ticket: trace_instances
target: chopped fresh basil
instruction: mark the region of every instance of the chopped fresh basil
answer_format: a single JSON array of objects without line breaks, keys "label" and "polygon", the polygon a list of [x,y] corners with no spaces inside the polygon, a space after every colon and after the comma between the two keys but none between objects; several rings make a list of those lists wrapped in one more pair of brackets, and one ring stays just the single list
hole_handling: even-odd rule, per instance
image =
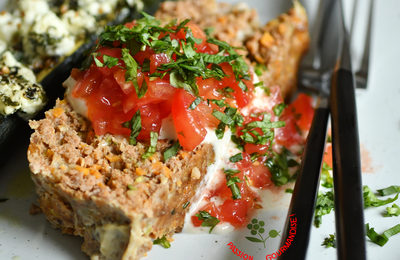
[{"label": "chopped fresh basil", "polygon": [[386,200],[381,200],[376,197],[368,186],[363,186],[364,207],[364,208],[373,207],[377,207],[382,206],[393,202],[398,199],[399,194],[398,194],[393,198],[389,198]]},{"label": "chopped fresh basil", "polygon": [[243,158],[242,153],[239,153],[235,155],[230,157],[229,159],[231,163],[232,162],[235,163],[241,161]]},{"label": "chopped fresh basil", "polygon": [[235,176],[233,176],[241,171],[237,170],[227,169],[229,170],[224,170],[224,172],[226,175],[227,185],[230,189],[232,194],[232,198],[235,200],[237,199],[241,199],[241,195],[239,186],[236,184],[244,182],[238,178],[240,177]]},{"label": "chopped fresh basil", "polygon": [[285,188],[285,193],[289,193],[292,194],[293,193],[293,189],[288,189],[290,188],[286,189]]},{"label": "chopped fresh basil", "polygon": [[208,99],[207,101],[209,105],[210,102],[213,103],[222,108],[222,107],[227,106],[228,106],[225,100],[225,99],[218,100],[216,99]]},{"label": "chopped fresh basil", "polygon": [[150,134],[150,145],[147,150],[142,156],[142,159],[146,159],[153,155],[156,151],[156,147],[158,139],[158,133],[156,132],[151,131]]},{"label": "chopped fresh basil", "polygon": [[191,201],[186,202],[182,207],[184,209],[185,209],[189,206],[190,202]]},{"label": "chopped fresh basil", "polygon": [[322,221],[322,216],[330,213],[333,208],[334,210],[334,197],[333,192],[329,191],[325,193],[319,192],[318,195],[316,203],[315,216],[314,220],[314,224],[318,229]]},{"label": "chopped fresh basil", "polygon": [[212,115],[218,119],[223,123],[227,125],[230,125],[235,122],[234,121],[231,117],[223,113],[218,110],[214,109],[212,113]]},{"label": "chopped fresh basil", "polygon": [[107,66],[108,68],[112,68],[112,67],[117,65],[119,60],[118,58],[112,57],[107,55],[103,55],[104,66]]},{"label": "chopped fresh basil", "polygon": [[337,243],[336,240],[335,234],[330,234],[329,237],[325,238],[324,242],[320,245],[322,246],[325,246],[327,248],[331,247],[336,248]]},{"label": "chopped fresh basil", "polygon": [[137,142],[136,139],[142,129],[141,122],[140,110],[138,110],[134,115],[131,120],[126,122],[122,124],[122,127],[127,128],[131,130],[129,141],[130,145],[136,145]]},{"label": "chopped fresh basil", "polygon": [[211,227],[211,229],[209,231],[209,233],[211,233],[213,229],[220,221],[216,217],[212,216],[206,211],[200,211],[194,216],[198,217],[198,220],[203,220],[201,226],[206,227]]},{"label": "chopped fresh basil", "polygon": [[193,110],[201,103],[202,99],[201,97],[197,96],[195,100],[190,104],[189,109],[192,110]]},{"label": "chopped fresh basil", "polygon": [[164,161],[166,161],[177,154],[179,150],[183,149],[182,148],[179,142],[179,140],[177,140],[173,145],[165,150],[163,156],[164,154]]},{"label": "chopped fresh basil", "polygon": [[398,205],[394,204],[390,207],[388,207],[386,208],[387,212],[384,216],[385,217],[391,217],[396,216],[396,217],[400,215],[400,207]]},{"label": "chopped fresh basil", "polygon": [[154,240],[153,243],[154,245],[159,244],[165,248],[170,248],[171,246],[165,235],[162,237]]},{"label": "chopped fresh basil", "polygon": [[290,176],[289,172],[288,157],[288,156],[292,156],[288,150],[284,149],[281,154],[279,154],[273,151],[272,156],[267,159],[265,163],[265,164],[268,168],[271,174],[271,179],[275,186],[281,186],[291,181],[295,181],[295,176]]},{"label": "chopped fresh basil", "polygon": [[144,62],[143,62],[141,71],[144,72],[149,72],[150,70],[150,60],[148,59],[144,59]]},{"label": "chopped fresh basil", "polygon": [[386,188],[378,190],[377,190],[381,196],[392,195],[390,194],[400,193],[400,186],[391,186]]},{"label": "chopped fresh basil", "polygon": [[282,113],[286,107],[286,104],[285,103],[282,103],[278,104],[273,107],[273,111],[275,115],[279,117]]},{"label": "chopped fresh basil", "polygon": [[225,170],[224,168],[224,173],[229,176],[233,176],[238,173],[240,173],[240,170],[229,169]]},{"label": "chopped fresh basil", "polygon": [[367,223],[366,226],[366,236],[368,236],[372,242],[382,247],[384,245],[388,242],[389,238],[390,237],[399,233],[400,233],[400,224],[398,224],[395,226],[383,232],[382,235],[379,235],[374,229],[369,227],[369,223]]},{"label": "chopped fresh basil", "polygon": [[138,97],[138,98],[142,98],[146,93],[147,91],[147,87],[146,82],[147,81],[143,80],[143,84],[141,88],[139,87],[137,79],[137,75],[138,65],[135,60],[128,51],[130,50],[126,48],[122,48],[121,53],[122,51],[122,58],[126,66],[125,78],[126,82],[132,81],[133,84]]}]

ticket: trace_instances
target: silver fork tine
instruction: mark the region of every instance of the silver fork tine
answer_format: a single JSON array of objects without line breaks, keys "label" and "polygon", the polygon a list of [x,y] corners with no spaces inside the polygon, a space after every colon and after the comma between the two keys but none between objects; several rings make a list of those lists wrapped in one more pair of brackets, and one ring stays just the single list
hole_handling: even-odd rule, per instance
[{"label": "silver fork tine", "polygon": [[[370,45],[371,37],[372,26],[373,14],[373,10],[374,0],[370,0],[369,10],[368,21],[367,29],[365,39],[363,55],[360,68],[355,74],[356,78],[357,88],[362,89],[366,89],[368,80],[369,62]],[[355,11],[358,4],[358,0],[355,0],[354,2],[352,19],[351,23],[350,36],[351,38],[353,36],[353,32],[355,16]]]}]

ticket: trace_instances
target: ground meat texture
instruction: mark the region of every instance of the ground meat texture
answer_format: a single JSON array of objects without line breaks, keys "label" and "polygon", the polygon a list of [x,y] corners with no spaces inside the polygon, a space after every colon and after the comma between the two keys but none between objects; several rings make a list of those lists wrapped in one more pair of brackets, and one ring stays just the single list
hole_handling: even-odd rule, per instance
[{"label": "ground meat texture", "polygon": [[279,86],[284,97],[287,101],[295,90],[297,82],[297,69],[302,55],[308,48],[310,39],[308,29],[308,19],[304,8],[296,1],[294,1],[294,6],[288,13],[280,15],[279,17],[269,22],[262,28],[254,33],[251,38],[247,39],[245,44],[248,51],[250,60],[255,64],[265,64],[266,68],[263,72],[259,79],[264,82],[265,86]]},{"label": "ground meat texture", "polygon": [[171,145],[167,140],[160,140],[157,145],[156,153],[144,161],[140,158],[149,144],[139,143],[135,146],[129,145],[128,137],[111,135],[95,136],[89,122],[74,111],[66,101],[57,101],[55,108],[46,112],[46,118],[39,121],[31,121],[30,126],[36,131],[32,134],[28,154],[32,178],[35,183],[41,209],[54,228],[60,228],[62,232],[84,237],[83,251],[93,259],[140,259],[152,246],[152,238],[158,238],[165,234],[169,236],[182,228],[186,210],[181,207],[193,197],[207,171],[207,166],[214,162],[214,152],[211,144],[200,145],[192,152],[181,152],[165,162],[162,155],[164,150]]}]

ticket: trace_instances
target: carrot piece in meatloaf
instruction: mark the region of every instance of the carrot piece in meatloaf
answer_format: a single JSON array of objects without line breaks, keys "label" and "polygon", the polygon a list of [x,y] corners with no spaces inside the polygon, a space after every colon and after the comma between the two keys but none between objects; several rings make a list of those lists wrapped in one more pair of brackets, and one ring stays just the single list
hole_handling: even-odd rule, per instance
[{"label": "carrot piece in meatloaf", "polygon": [[31,121],[30,126],[36,131],[31,137],[31,143],[28,150],[28,157],[41,208],[54,228],[60,228],[65,233],[83,236],[85,241],[81,249],[94,259],[139,259],[152,247],[152,238],[160,237],[165,234],[172,234],[183,227],[185,212],[183,205],[192,199],[200,185],[209,164],[213,163],[214,153],[211,143],[198,146],[193,152],[181,152],[164,163],[162,153],[169,145],[167,141],[160,140],[157,145],[156,154],[145,160],[139,159],[146,149],[145,144],[139,143],[135,146],[129,145],[126,137],[109,135],[97,136],[87,143],[87,136],[92,132],[91,123],[73,111],[66,101],[57,101],[56,107],[46,113],[46,118],[39,121]]}]

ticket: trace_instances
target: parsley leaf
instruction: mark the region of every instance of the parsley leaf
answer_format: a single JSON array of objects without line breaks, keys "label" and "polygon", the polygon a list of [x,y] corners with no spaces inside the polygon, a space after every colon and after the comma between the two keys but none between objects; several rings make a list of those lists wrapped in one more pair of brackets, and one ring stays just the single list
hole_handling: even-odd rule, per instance
[{"label": "parsley leaf", "polygon": [[382,247],[384,245],[388,242],[389,238],[390,237],[399,233],[400,233],[400,224],[398,224],[395,226],[387,230],[386,230],[380,235],[372,228],[369,227],[369,223],[367,223],[366,226],[366,231],[367,229],[366,236],[368,236],[373,243],[377,244]]},{"label": "parsley leaf", "polygon": [[131,131],[129,140],[129,144],[132,145],[136,145],[137,142],[136,139],[142,129],[141,122],[140,110],[138,110],[134,115],[131,120],[126,122],[122,124],[122,127],[126,128],[131,129]]},{"label": "parsley leaf", "polygon": [[314,224],[318,229],[322,221],[322,216],[330,213],[333,208],[334,210],[334,197],[332,192],[330,191],[329,191],[325,193],[319,192],[318,195],[316,203],[315,216],[314,220]]},{"label": "parsley leaf", "polygon": [[153,243],[154,245],[159,244],[165,248],[170,248],[171,246],[165,235],[162,236],[164,237],[159,238],[154,240]]},{"label": "parsley leaf", "polygon": [[324,242],[320,245],[322,246],[325,246],[327,248],[331,247],[336,248],[337,243],[336,240],[335,234],[330,234],[329,237],[325,238]]},{"label": "parsley leaf", "polygon": [[274,184],[279,187],[291,181],[295,181],[295,175],[291,176],[289,175],[288,155],[290,156],[291,155],[289,151],[285,149],[284,149],[281,154],[279,154],[273,151],[272,156],[267,159],[265,163],[265,164],[268,168],[271,174],[271,179]]},{"label": "parsley leaf", "polygon": [[209,233],[211,233],[213,229],[220,221],[216,217],[212,216],[206,211],[200,211],[194,216],[198,217],[198,220],[203,220],[201,226],[206,227],[211,227]]},{"label": "parsley leaf", "polygon": [[286,189],[285,188],[285,193],[289,193],[292,194],[293,193],[293,189],[288,189],[290,188]]}]

